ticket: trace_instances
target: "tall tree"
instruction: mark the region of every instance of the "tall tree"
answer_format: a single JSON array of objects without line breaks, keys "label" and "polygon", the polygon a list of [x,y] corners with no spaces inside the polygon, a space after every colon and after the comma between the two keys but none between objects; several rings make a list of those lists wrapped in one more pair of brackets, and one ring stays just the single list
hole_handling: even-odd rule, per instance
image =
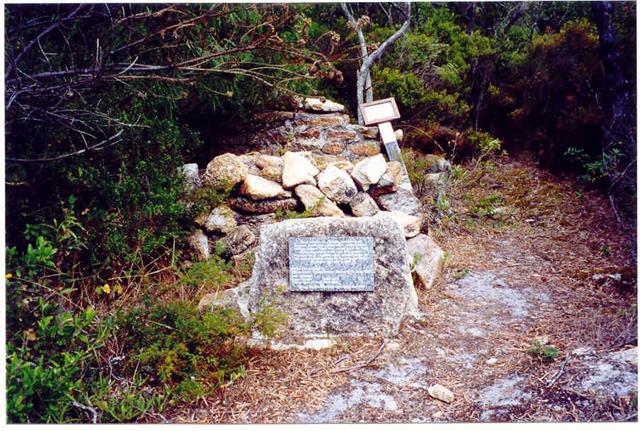
[{"label": "tall tree", "polygon": [[[605,73],[603,90],[602,107],[606,119],[603,125],[603,134],[605,141],[602,147],[602,160],[610,178],[609,195],[610,201],[619,223],[629,232],[619,213],[617,200],[624,200],[620,192],[626,188],[627,183],[634,183],[637,159],[636,154],[636,134],[635,125],[633,84],[626,80],[623,74],[621,62],[621,55],[617,47],[617,39],[616,30],[613,24],[614,2],[593,2],[592,6],[596,19],[600,43],[600,54]],[[626,159],[619,167],[617,158],[609,157],[608,153],[617,147],[623,149]],[[631,184],[630,190],[636,188]]]},{"label": "tall tree", "polygon": [[[356,93],[358,104],[373,101],[373,92],[370,69],[374,62],[381,58],[386,49],[396,41],[408,30],[411,19],[411,10],[410,3],[403,3],[402,7],[395,5],[393,6],[401,11],[404,19],[402,26],[376,49],[369,54],[366,41],[363,32],[363,28],[370,22],[370,18],[366,15],[362,16],[356,20],[350,7],[346,2],[341,4],[342,9],[350,25],[357,34],[361,58],[361,63],[357,73]],[[358,111],[358,121],[361,125],[363,121],[361,113]]]}]

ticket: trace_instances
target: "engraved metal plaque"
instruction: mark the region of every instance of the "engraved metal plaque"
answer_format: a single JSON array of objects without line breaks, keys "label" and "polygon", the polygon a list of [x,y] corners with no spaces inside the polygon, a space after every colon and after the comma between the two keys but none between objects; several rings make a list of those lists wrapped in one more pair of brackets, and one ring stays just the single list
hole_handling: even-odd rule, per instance
[{"label": "engraved metal plaque", "polygon": [[289,282],[291,291],[355,292],[362,291],[373,291],[374,273],[374,257],[373,253],[374,239],[370,237],[296,237],[289,239]]}]

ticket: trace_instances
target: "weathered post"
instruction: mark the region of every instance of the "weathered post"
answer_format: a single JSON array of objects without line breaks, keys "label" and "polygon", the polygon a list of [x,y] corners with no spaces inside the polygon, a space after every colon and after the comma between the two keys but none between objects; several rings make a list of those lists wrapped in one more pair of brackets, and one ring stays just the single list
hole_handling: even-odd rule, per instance
[{"label": "weathered post", "polygon": [[400,118],[400,114],[394,98],[388,98],[366,103],[360,104],[359,109],[363,118],[365,125],[377,125],[388,157],[390,161],[399,161],[402,167],[403,179],[400,187],[413,193],[413,191],[406,167],[401,155],[401,153],[390,121]]}]

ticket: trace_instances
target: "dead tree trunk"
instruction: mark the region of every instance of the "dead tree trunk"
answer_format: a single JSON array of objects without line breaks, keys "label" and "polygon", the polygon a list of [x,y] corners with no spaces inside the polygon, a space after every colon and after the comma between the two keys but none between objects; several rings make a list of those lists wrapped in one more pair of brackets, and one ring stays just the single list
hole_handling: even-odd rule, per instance
[{"label": "dead tree trunk", "polygon": [[[410,24],[410,16],[411,12],[410,3],[404,3],[404,7],[401,9],[404,15],[404,21],[401,27],[375,50],[370,54],[368,50],[362,29],[368,20],[361,18],[356,20],[347,3],[341,3],[342,9],[348,21],[355,31],[358,38],[361,58],[361,63],[357,73],[356,93],[358,104],[373,101],[373,92],[370,69],[374,62],[378,60],[389,46],[390,46],[397,40],[407,31]],[[360,112],[358,112],[358,120],[359,124],[363,124],[363,120]]]}]

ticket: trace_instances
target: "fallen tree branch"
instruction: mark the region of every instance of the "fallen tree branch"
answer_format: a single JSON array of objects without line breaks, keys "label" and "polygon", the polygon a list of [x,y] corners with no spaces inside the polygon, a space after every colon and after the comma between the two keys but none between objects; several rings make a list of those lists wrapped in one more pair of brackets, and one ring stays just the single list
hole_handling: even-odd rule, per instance
[{"label": "fallen tree branch", "polygon": [[56,156],[32,159],[15,158],[7,157],[6,160],[8,162],[29,163],[33,163],[48,162],[55,161],[74,156],[79,155],[88,151],[96,151],[101,150],[117,143],[121,141],[120,136],[125,130],[120,130],[119,132],[109,138],[91,146],[82,149],[74,152],[67,153],[60,155]]},{"label": "fallen tree branch", "polygon": [[333,373],[337,373],[350,371],[366,367],[372,363],[382,352],[386,345],[386,341],[382,340],[381,344],[373,355],[368,359],[362,363],[347,367],[339,368],[332,371]]},{"label": "fallen tree branch", "polygon": [[72,405],[77,408],[88,412],[91,413],[92,418],[91,419],[93,424],[96,424],[98,415],[97,411],[92,407],[84,405],[74,400],[73,402],[72,400]]},{"label": "fallen tree branch", "polygon": [[558,373],[547,383],[547,388],[551,388],[558,380],[562,375],[564,373],[565,367],[569,359],[570,355],[570,353],[568,353],[565,358]]}]

